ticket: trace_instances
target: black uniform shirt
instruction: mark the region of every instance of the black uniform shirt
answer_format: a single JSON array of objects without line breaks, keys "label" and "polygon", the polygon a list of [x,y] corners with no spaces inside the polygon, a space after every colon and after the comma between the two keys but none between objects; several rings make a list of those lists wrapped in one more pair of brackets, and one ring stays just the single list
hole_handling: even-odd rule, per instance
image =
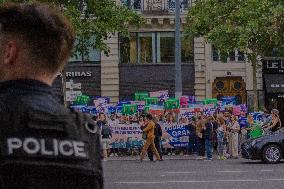
[{"label": "black uniform shirt", "polygon": [[33,80],[14,80],[0,83],[0,112],[6,116],[8,112],[4,112],[6,108],[11,107],[15,108],[15,106],[23,106],[23,105],[32,107],[32,108],[50,113],[55,113],[64,110],[64,107],[58,102],[53,94],[52,87],[39,81]]},{"label": "black uniform shirt", "polygon": [[[26,79],[28,80],[17,80],[4,82],[0,83],[0,135],[1,151],[0,166],[5,156],[5,161],[13,165],[5,164],[8,166],[0,168],[0,189],[3,182],[10,188],[20,189],[33,188],[52,189],[50,188],[71,188],[78,189],[100,188],[103,186],[102,173],[102,169],[100,159],[100,151],[99,134],[87,132],[84,126],[79,119],[72,118],[80,114],[72,113],[61,104],[59,102],[54,95],[52,87],[39,81]],[[26,126],[29,122],[30,116],[37,115],[43,116],[49,115],[55,118],[50,121],[50,125],[44,125],[46,130],[43,131],[41,126],[36,125],[31,127]],[[33,144],[40,144],[40,150],[36,152],[30,151],[36,149],[35,146],[24,146],[24,142],[33,140]],[[62,120],[66,118],[66,122],[60,122],[60,124],[53,125],[53,121],[58,119]],[[44,144],[51,154],[46,155],[47,151],[43,152]],[[84,118],[82,116],[82,123],[87,123]],[[63,145],[59,149],[55,146]],[[7,143],[12,140],[15,143]],[[40,129],[35,131],[33,128]],[[41,123],[41,117],[38,117]],[[31,130],[27,132],[26,128]],[[69,148],[63,148],[64,145]]]}]

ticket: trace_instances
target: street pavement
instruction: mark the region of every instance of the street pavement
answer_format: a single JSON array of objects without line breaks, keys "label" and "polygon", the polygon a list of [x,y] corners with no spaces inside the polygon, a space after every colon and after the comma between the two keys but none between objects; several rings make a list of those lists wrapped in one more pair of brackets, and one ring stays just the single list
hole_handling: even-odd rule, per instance
[{"label": "street pavement", "polygon": [[103,162],[105,179],[105,189],[196,189],[277,189],[284,189],[284,162],[274,165],[264,164],[258,161],[244,160],[244,159],[215,160],[208,162],[201,160],[195,160],[195,156],[167,156],[163,162],[157,162],[143,161],[142,163],[135,159],[139,157],[118,158],[120,157],[111,158],[107,161]]}]

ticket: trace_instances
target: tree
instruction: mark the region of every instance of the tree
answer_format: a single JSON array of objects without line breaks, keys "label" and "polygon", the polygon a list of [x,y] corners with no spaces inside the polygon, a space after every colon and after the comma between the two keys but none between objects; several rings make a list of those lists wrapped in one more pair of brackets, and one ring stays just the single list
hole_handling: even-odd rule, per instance
[{"label": "tree", "polygon": [[205,40],[213,44],[217,48],[219,49],[222,55],[230,53],[229,52],[237,50],[244,52],[246,55],[247,63],[251,63],[253,72],[254,110],[258,110],[257,79],[256,74],[260,63],[260,59],[264,57],[270,51],[274,48],[278,48],[282,52],[284,48],[284,4],[283,0],[196,0],[192,8],[188,13],[187,19],[186,34],[189,38],[199,37],[203,36]]},{"label": "tree", "polygon": [[[62,11],[70,20],[75,30],[77,38],[77,43],[75,44],[74,51],[73,55],[82,57],[82,61],[88,60],[89,49],[91,48],[101,50],[108,55],[109,49],[105,43],[105,41],[109,38],[112,33],[118,32],[124,36],[128,37],[129,35],[128,27],[129,24],[135,27],[139,27],[144,23],[144,19],[140,15],[124,6],[118,5],[115,0],[39,0],[37,1],[50,4],[59,7]],[[0,4],[6,2],[14,2],[18,3],[23,2],[30,2],[34,0],[0,0]],[[95,37],[95,40],[92,38]]]}]

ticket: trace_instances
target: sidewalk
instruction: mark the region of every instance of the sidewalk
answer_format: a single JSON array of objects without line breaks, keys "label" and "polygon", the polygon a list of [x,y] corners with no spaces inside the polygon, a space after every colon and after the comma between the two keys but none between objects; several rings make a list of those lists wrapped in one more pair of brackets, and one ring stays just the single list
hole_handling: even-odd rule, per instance
[{"label": "sidewalk", "polygon": [[[167,160],[196,160],[197,156],[195,155],[178,155],[172,156],[166,155],[162,157],[164,158],[162,159]],[[135,161],[139,160],[140,156],[125,156],[121,157],[108,157],[107,161]],[[147,156],[145,157],[145,161],[148,160],[149,160]]]}]

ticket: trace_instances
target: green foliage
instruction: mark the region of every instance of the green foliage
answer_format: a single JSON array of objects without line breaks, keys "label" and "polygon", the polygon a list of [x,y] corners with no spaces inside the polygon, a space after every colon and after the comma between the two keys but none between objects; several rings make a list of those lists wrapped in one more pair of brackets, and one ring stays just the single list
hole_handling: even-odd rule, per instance
[{"label": "green foliage", "polygon": [[284,0],[196,0],[193,7],[189,12],[187,18],[187,25],[185,33],[188,37],[192,39],[195,37],[204,37],[206,41],[212,43],[221,53],[221,57],[226,57],[229,52],[237,50],[244,52],[247,56],[247,60],[252,64],[253,76],[253,90],[255,95],[254,102],[254,110],[257,110],[258,105],[257,88],[257,83],[256,74],[260,57],[262,58],[268,55],[276,47],[279,55],[283,54],[284,44]]},{"label": "green foliage", "polygon": [[[139,27],[145,21],[137,13],[123,6],[120,6],[116,4],[115,0],[39,0],[37,1],[48,3],[56,6],[60,8],[64,13],[71,21],[75,30],[77,38],[78,43],[75,44],[74,51],[73,55],[82,57],[82,61],[86,60],[88,59],[89,49],[97,49],[102,50],[105,54],[109,54],[109,49],[105,42],[109,37],[112,33],[118,32],[127,37],[129,33],[127,25],[130,24],[135,27]],[[0,0],[0,3],[9,2],[30,2],[33,0]],[[95,35],[95,41],[93,39]]]},{"label": "green foliage", "polygon": [[227,1],[219,0],[197,0],[195,4],[188,14],[187,21],[188,24],[186,30],[187,35],[191,38],[201,36],[205,37],[205,39],[216,47],[224,54],[237,49],[246,53],[247,55],[254,54],[254,56],[247,58],[255,58],[257,55],[264,56],[275,47],[283,51],[284,38],[283,34],[284,22],[283,20],[284,16],[283,0],[225,0]]}]

